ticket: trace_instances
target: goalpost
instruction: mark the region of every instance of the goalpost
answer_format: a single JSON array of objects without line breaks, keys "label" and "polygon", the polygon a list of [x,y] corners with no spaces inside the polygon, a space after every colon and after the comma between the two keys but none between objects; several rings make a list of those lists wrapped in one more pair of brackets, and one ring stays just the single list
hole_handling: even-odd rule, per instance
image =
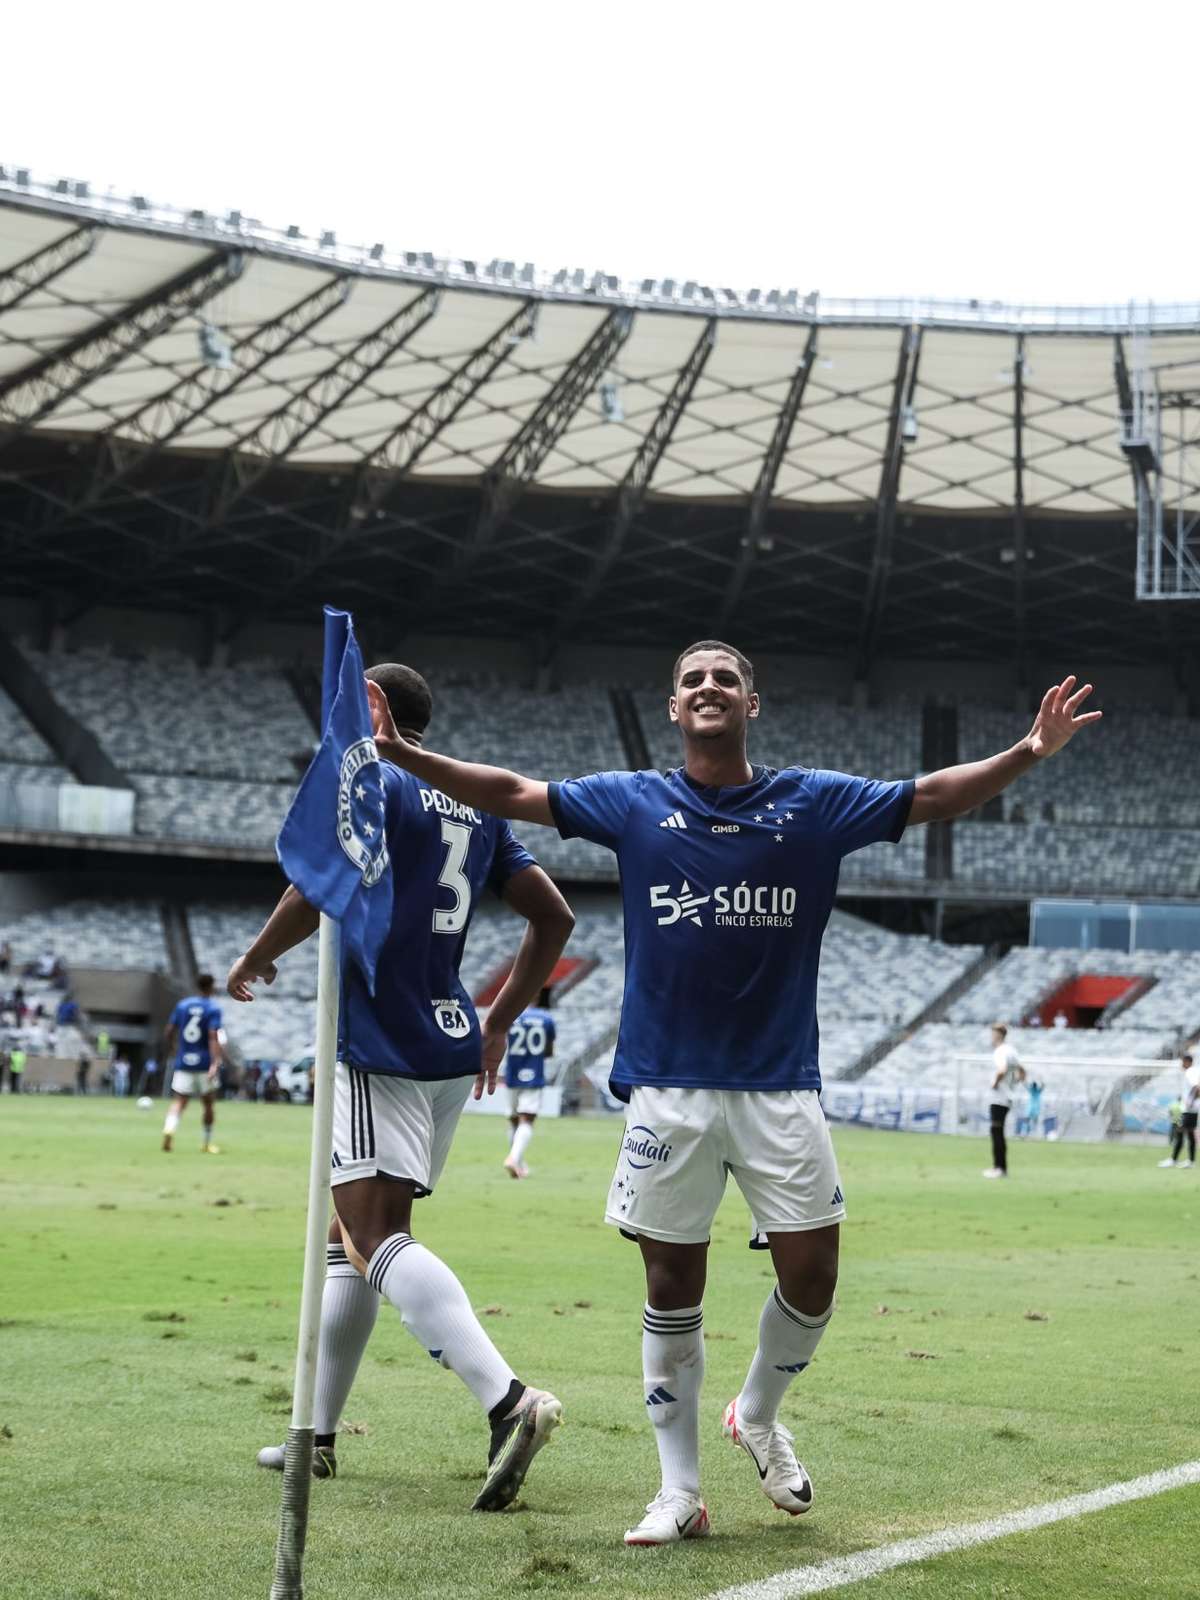
[{"label": "goalpost", "polygon": [[[1178,1060],[1119,1057],[1045,1055],[1022,1060],[1027,1081],[1016,1088],[1008,1133],[1029,1132],[1037,1136],[1091,1140],[1119,1137],[1126,1132],[1126,1096],[1178,1064]],[[989,1116],[992,1057],[984,1054],[953,1055],[954,1078],[946,1111],[947,1131],[962,1133],[986,1132]],[[1028,1084],[1033,1080],[1043,1086],[1037,1127],[1025,1129]]]}]

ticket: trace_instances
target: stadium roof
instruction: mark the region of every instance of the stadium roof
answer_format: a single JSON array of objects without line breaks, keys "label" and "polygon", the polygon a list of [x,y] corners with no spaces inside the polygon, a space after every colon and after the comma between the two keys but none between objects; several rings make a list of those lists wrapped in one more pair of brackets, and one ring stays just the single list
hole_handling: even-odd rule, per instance
[{"label": "stadium roof", "polygon": [[[934,561],[968,562],[948,588],[970,587],[970,561],[1000,564],[1004,596],[1029,566],[1031,525],[1112,522],[1122,537],[1095,546],[1116,595],[1134,502],[1131,472],[1118,444],[1119,376],[1147,337],[1165,390],[1200,388],[1200,306],[1023,308],[970,302],[835,301],[790,290],[743,291],[493,262],[453,261],[271,230],[234,212],[222,218],[89,193],[86,183],[37,184],[24,170],[0,169],[0,522],[10,572],[20,579],[22,556],[55,565],[65,582],[111,578],[118,543],[139,555],[138,583],[157,573],[177,586],[151,591],[172,604],[197,552],[237,544],[252,562],[287,545],[289,592],[297,596],[356,553],[387,554],[415,598],[439,610],[496,593],[491,574],[506,551],[523,582],[556,537],[577,625],[623,605],[621,582],[678,575],[681,551],[699,530],[695,581],[716,621],[729,619],[762,592],[779,535],[825,529],[805,578],[856,612],[850,631],[877,636],[899,527],[950,517],[957,528],[1002,520],[1003,534],[934,537]],[[1087,542],[1069,535],[1058,555],[1067,568],[1092,560]],[[638,564],[639,528],[655,523],[665,548]],[[870,528],[837,548],[847,513]],[[1200,505],[1200,486],[1185,484],[1183,499]],[[1166,468],[1186,459],[1172,440]]]}]

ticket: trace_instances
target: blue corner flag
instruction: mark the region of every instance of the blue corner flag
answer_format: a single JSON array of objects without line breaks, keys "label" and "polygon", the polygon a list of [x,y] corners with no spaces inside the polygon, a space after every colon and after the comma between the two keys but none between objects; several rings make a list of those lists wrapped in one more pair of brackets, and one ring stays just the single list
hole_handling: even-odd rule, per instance
[{"label": "blue corner flag", "polygon": [[278,859],[290,882],[309,903],[341,924],[342,951],[359,964],[373,993],[377,955],[390,927],[393,905],[393,881],[384,828],[385,793],[372,727],[361,659],[350,614],[326,606],[323,690],[323,738],[282,825],[276,845]]}]

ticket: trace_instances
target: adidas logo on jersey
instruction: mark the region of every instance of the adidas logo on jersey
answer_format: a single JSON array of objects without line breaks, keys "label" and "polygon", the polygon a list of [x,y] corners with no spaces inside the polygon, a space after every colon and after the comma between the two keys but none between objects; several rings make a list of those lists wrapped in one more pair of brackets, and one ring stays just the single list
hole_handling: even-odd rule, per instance
[{"label": "adidas logo on jersey", "polygon": [[677,810],[658,824],[663,828],[682,829],[686,830],[687,824],[682,814]]}]

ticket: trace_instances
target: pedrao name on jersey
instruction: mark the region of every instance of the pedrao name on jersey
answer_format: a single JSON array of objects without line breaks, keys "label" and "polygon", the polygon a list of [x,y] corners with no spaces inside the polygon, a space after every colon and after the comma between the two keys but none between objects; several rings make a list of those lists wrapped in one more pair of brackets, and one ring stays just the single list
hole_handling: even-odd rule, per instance
[{"label": "pedrao name on jersey", "polygon": [[466,822],[482,823],[482,817],[479,811],[453,800],[440,791],[422,787],[420,791],[421,795],[423,810],[427,811],[431,808],[442,815]]}]

